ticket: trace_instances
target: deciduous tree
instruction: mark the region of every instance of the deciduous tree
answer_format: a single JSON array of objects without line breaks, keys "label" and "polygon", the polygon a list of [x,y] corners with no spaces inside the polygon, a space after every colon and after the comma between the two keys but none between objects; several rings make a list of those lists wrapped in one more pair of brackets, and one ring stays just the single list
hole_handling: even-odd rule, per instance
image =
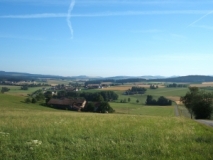
[{"label": "deciduous tree", "polygon": [[181,99],[180,99],[186,107],[191,115],[191,119],[193,116],[194,115],[196,119],[210,119],[213,109],[212,105],[213,101],[213,94],[203,91],[199,90],[199,88],[195,87],[189,87],[189,91],[187,92],[185,96],[181,97]]}]

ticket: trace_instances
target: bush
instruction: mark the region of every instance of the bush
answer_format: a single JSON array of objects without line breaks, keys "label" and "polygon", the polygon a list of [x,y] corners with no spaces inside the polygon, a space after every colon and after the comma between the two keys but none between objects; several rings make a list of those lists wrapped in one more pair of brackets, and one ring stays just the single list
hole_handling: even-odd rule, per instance
[{"label": "bush", "polygon": [[36,103],[38,101],[34,98],[32,98],[32,103]]},{"label": "bush", "polygon": [[2,87],[1,92],[1,93],[8,92],[10,89],[6,87]]},{"label": "bush", "polygon": [[99,102],[98,108],[97,106],[96,112],[103,113],[111,113],[115,112],[113,108],[110,106],[108,102],[101,102],[100,104]]},{"label": "bush", "polygon": [[25,99],[25,103],[30,103],[31,101],[31,99],[29,97]]},{"label": "bush", "polygon": [[89,112],[94,112],[95,111],[95,107],[94,103],[88,103],[82,111]]},{"label": "bush", "polygon": [[161,96],[157,99],[159,100],[152,99],[154,98],[150,95],[147,96],[146,104],[149,105],[156,105],[165,106],[173,104],[172,103],[172,101],[165,98],[166,97]]}]

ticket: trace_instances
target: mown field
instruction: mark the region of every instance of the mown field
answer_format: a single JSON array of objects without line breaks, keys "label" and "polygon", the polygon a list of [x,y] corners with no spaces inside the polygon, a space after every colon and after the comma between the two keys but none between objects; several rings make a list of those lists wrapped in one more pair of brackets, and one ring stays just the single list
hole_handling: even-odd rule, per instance
[{"label": "mown field", "polygon": [[[113,102],[109,104],[117,111],[113,114],[103,114],[75,112],[51,109],[37,104],[27,104],[23,102],[25,97],[20,95],[18,92],[11,94],[9,92],[5,94],[0,94],[0,159],[9,160],[19,160],[28,159],[41,160],[92,159],[122,159],[172,159],[190,159],[209,160],[213,159],[213,129],[209,127],[200,124],[183,116],[179,117],[174,117],[174,108],[171,106],[165,107],[145,106],[143,101],[146,96],[136,95],[132,96],[130,103],[119,103],[120,99],[127,98],[119,91],[117,91],[120,95],[118,102]],[[148,90],[146,94],[152,93],[156,97],[164,93],[165,96],[178,96],[186,92],[183,90],[166,90],[163,88],[158,90]],[[136,103],[136,99],[139,99],[140,103]]]}]

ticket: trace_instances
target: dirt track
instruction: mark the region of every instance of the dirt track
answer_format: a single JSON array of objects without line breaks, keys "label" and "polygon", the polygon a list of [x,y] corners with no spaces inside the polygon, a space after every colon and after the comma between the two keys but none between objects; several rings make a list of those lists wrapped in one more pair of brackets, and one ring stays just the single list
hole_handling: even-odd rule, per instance
[{"label": "dirt track", "polygon": [[195,120],[198,122],[206,125],[209,126],[213,127],[213,120]]},{"label": "dirt track", "polygon": [[175,115],[178,116],[180,116],[178,108],[178,105],[175,103],[174,107],[175,111]]},{"label": "dirt track", "polygon": [[[208,126],[213,127],[213,120],[194,120],[196,121],[203,124]],[[178,106],[175,102],[174,108],[175,114],[177,117],[180,116],[178,108]]]}]

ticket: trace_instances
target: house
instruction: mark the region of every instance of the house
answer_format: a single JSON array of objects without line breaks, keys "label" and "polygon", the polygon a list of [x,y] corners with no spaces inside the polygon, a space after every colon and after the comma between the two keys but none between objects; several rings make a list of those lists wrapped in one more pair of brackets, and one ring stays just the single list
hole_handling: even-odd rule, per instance
[{"label": "house", "polygon": [[65,89],[68,91],[74,91],[77,92],[82,90],[80,88],[68,87]]},{"label": "house", "polygon": [[51,98],[47,104],[53,107],[58,109],[71,110],[81,111],[81,108],[82,110],[85,106],[86,102],[86,100],[78,99],[70,99],[66,98],[60,99],[56,99],[52,98],[52,100]]},{"label": "house", "polygon": [[103,87],[99,84],[89,84],[85,87],[88,89],[99,89]]}]

